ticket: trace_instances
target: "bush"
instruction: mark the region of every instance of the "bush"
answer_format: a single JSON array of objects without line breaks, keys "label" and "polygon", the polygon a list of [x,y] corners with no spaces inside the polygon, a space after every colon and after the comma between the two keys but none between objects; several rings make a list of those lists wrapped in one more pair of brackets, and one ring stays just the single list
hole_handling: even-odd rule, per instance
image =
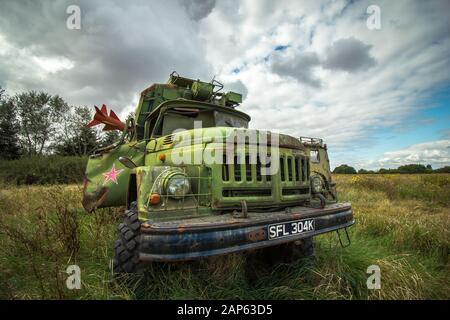
[{"label": "bush", "polygon": [[83,181],[87,161],[87,157],[71,157],[53,156],[37,156],[8,161],[0,161],[0,182],[10,184],[22,185],[43,184],[55,184],[78,183]]},{"label": "bush", "polygon": [[404,165],[397,168],[399,169],[397,169],[399,173],[431,173],[432,171],[431,166],[430,169],[429,169],[423,165],[419,164],[410,164],[408,165]]},{"label": "bush", "polygon": [[437,169],[434,170],[435,173],[450,173],[450,166],[447,166]]},{"label": "bush", "polygon": [[372,170],[359,169],[358,172],[358,174],[373,174],[376,173]]},{"label": "bush", "polygon": [[339,166],[334,169],[333,173],[340,174],[355,174],[357,173],[355,169],[352,167],[345,164]]}]

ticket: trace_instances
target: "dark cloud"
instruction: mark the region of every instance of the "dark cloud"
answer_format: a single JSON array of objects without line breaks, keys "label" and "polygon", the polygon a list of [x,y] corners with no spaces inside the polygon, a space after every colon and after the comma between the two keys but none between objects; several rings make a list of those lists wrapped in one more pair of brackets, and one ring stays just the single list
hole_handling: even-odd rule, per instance
[{"label": "dark cloud", "polygon": [[216,4],[216,0],[180,0],[180,3],[185,7],[190,18],[196,21],[200,20],[206,17],[211,13],[214,8]]},{"label": "dark cloud", "polygon": [[346,39],[341,39],[334,42],[328,50],[326,59],[323,63],[324,68],[347,71],[348,72],[354,72],[366,70],[375,65],[376,61],[371,57],[369,53],[371,46],[366,44],[359,40],[354,38],[348,38]]},{"label": "dark cloud", "polygon": [[[0,20],[0,43],[2,36],[10,49],[0,59],[0,76],[2,85],[20,90],[44,90],[61,95],[71,103],[90,105],[104,103],[109,104],[119,111],[126,106],[131,104],[139,92],[154,82],[165,82],[170,72],[174,70],[184,76],[209,79],[213,75],[210,67],[203,59],[205,49],[197,34],[198,24],[189,18],[184,7],[175,0],[162,2],[156,1],[149,4],[142,0],[127,3],[119,0],[106,2],[82,1],[22,1],[18,2],[8,1],[2,3],[2,16]],[[44,72],[35,66],[31,68],[34,57],[69,60],[75,67],[48,74],[42,79]],[[70,30],[66,28],[67,6],[73,4],[79,5],[81,9],[81,30]]]},{"label": "dark cloud", "polygon": [[315,87],[320,87],[320,81],[313,76],[312,72],[313,67],[318,66],[320,62],[318,57],[316,53],[310,52],[303,52],[291,58],[285,57],[287,56],[277,54],[273,56],[272,71],[281,76],[288,76],[294,78],[299,81],[308,85]]}]

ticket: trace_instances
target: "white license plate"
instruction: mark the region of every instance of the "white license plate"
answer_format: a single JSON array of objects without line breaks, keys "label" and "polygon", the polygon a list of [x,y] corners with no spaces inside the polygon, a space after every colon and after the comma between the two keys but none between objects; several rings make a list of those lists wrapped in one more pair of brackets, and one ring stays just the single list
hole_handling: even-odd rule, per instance
[{"label": "white license plate", "polygon": [[315,228],[314,219],[306,219],[302,220],[298,220],[280,223],[268,225],[268,239],[270,240],[297,235],[303,233],[314,231]]}]

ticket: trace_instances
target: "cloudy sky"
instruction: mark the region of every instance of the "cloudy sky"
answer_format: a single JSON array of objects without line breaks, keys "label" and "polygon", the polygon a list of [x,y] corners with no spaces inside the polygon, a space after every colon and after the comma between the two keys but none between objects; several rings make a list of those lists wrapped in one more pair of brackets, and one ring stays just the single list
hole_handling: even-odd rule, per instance
[{"label": "cloudy sky", "polygon": [[[169,73],[175,69],[181,75],[208,80],[214,76],[225,84],[226,88],[243,92],[246,97],[240,109],[252,115],[252,127],[273,130],[290,134],[323,137],[328,144],[333,167],[343,163],[366,168],[393,167],[407,163],[432,164],[434,168],[450,164],[450,1],[277,1],[197,0],[149,1],[25,1],[0,0],[0,84],[10,94],[33,89],[61,95],[71,104],[92,106],[105,103],[124,116],[135,108],[140,91],[154,82],[166,82]],[[81,11],[81,29],[67,29],[67,6],[77,4]],[[373,12],[367,8],[375,4],[380,11],[380,28],[373,28]]]}]

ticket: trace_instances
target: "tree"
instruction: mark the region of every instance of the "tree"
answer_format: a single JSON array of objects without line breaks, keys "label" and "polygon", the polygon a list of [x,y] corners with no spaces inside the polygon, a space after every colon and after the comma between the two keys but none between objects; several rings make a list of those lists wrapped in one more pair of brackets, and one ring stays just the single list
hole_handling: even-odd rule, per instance
[{"label": "tree", "polygon": [[99,147],[99,136],[98,131],[87,127],[88,124],[92,117],[92,113],[88,107],[84,106],[85,107],[74,107],[63,117],[61,127],[59,131],[58,137],[52,147],[55,153],[62,155],[74,155],[81,156],[90,154],[95,148]]},{"label": "tree", "polygon": [[425,173],[429,172],[425,166],[420,164],[407,164],[409,165],[404,165],[397,168],[397,171],[400,173]]},{"label": "tree", "polygon": [[112,131],[106,131],[101,141],[101,146],[104,147],[111,145],[119,140],[121,136],[121,132],[117,131],[118,130],[114,130]]},{"label": "tree", "polygon": [[445,166],[441,168],[439,168],[434,170],[435,173],[450,173],[450,166]]},{"label": "tree", "polygon": [[333,173],[342,174],[355,174],[357,173],[355,169],[352,167],[345,164],[339,166],[334,169]]},{"label": "tree", "polygon": [[16,113],[14,109],[14,106],[10,98],[6,97],[4,90],[0,86],[0,158],[8,160],[16,159],[20,157],[21,152],[19,144],[19,127]]},{"label": "tree", "polygon": [[13,104],[19,115],[20,127],[20,131],[22,147],[28,155],[43,154],[51,143],[51,141],[64,114],[68,112],[69,108],[66,102],[60,96],[51,96],[50,94],[43,92],[30,91],[16,95],[13,99]]}]

